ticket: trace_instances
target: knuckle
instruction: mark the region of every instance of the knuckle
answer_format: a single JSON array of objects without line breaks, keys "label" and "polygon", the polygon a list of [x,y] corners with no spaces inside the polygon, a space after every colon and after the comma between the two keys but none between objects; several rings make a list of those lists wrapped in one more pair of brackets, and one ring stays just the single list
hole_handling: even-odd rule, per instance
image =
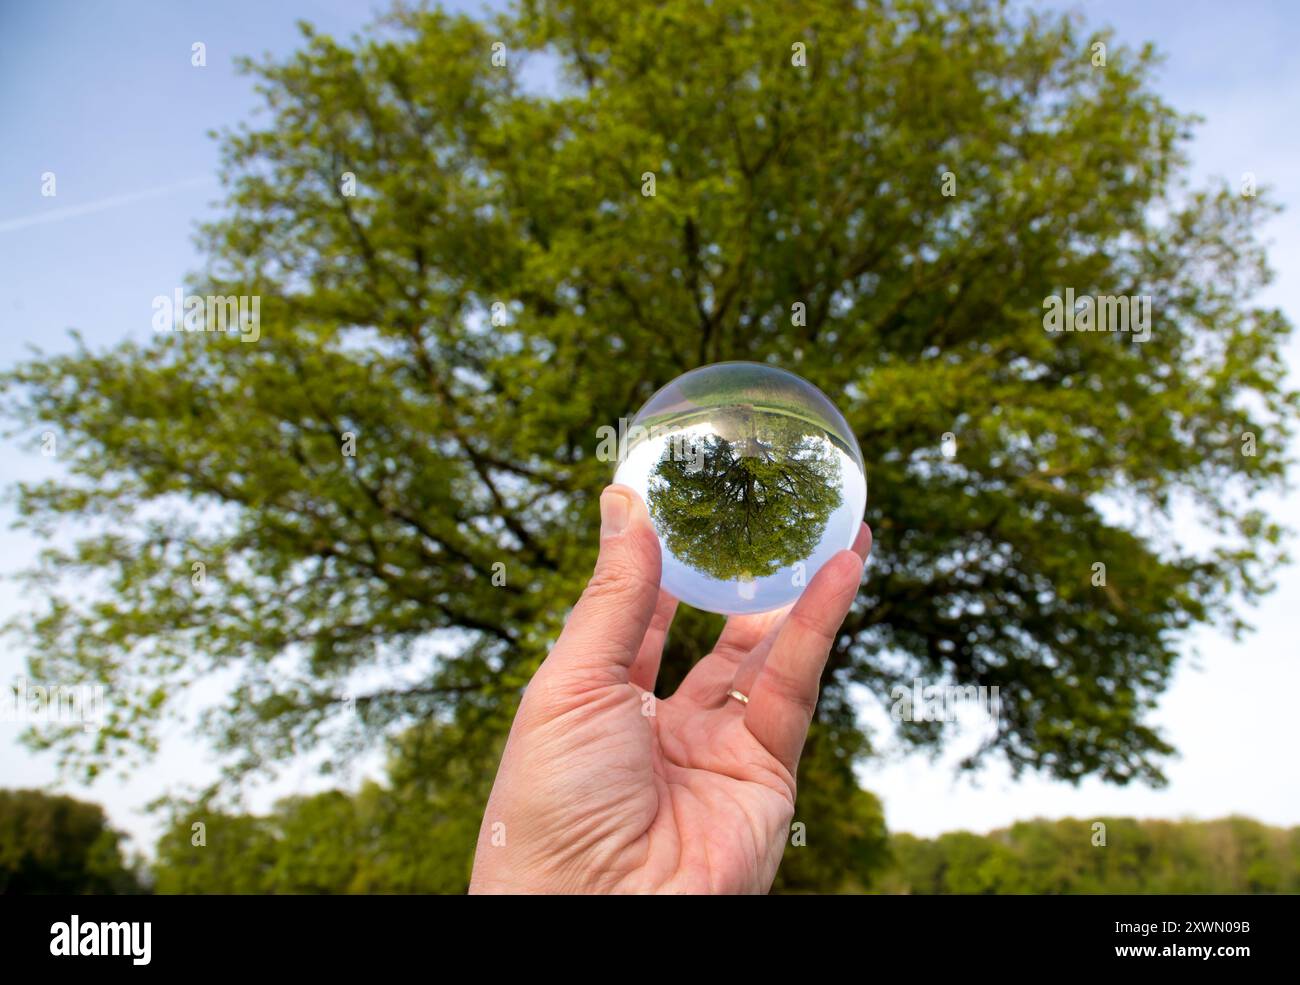
[{"label": "knuckle", "polygon": [[816,614],[805,611],[795,611],[791,613],[790,619],[795,625],[800,634],[816,642],[819,647],[828,652],[838,636],[838,627],[828,628],[824,620]]},{"label": "knuckle", "polygon": [[817,682],[809,683],[777,666],[769,666],[764,669],[765,685],[774,695],[784,702],[796,706],[810,718],[815,711],[818,699],[819,691]]},{"label": "knuckle", "polygon": [[631,552],[620,552],[616,555],[602,557],[596,567],[584,593],[587,597],[602,600],[638,597],[652,580],[651,574],[644,563]]}]

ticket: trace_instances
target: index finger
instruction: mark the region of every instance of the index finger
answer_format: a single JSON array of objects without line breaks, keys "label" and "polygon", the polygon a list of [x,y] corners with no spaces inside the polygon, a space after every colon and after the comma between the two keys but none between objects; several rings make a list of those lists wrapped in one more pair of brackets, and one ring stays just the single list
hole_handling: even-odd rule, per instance
[{"label": "index finger", "polygon": [[818,698],[820,678],[832,645],[857,593],[864,564],[862,556],[847,549],[837,554],[820,569],[787,617],[774,642],[746,704],[744,718],[747,729],[766,750],[794,774]]}]

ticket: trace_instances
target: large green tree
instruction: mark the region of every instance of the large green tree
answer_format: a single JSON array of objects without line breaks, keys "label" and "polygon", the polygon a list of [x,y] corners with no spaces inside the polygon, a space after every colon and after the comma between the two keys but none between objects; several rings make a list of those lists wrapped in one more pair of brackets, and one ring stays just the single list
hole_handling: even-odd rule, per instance
[{"label": "large green tree", "polygon": [[[1297,397],[1284,386],[1285,319],[1253,298],[1268,276],[1256,229],[1270,207],[1227,187],[1193,190],[1182,179],[1190,119],[1161,102],[1149,83],[1154,56],[1066,20],[983,2],[526,2],[496,22],[401,11],[347,44],[306,30],[300,53],[255,66],[270,115],[223,136],[226,210],[201,236],[212,258],[197,293],[260,296],[261,339],[205,333],[159,335],[150,344],[32,359],[9,375],[10,408],[25,435],[59,430],[66,477],[19,487],[21,515],[38,529],[71,527],[77,546],[48,552],[36,577],[49,602],[23,623],[32,677],[108,682],[116,699],[104,729],[35,735],[87,770],[156,744],[160,725],[189,687],[208,678],[234,683],[206,723],[236,775],[327,743],[335,762],[378,736],[430,719],[495,740],[588,573],[595,547],[596,495],[613,468],[596,457],[597,428],[630,414],[659,386],[691,367],[722,359],[766,360],[800,373],[833,397],[857,435],[868,469],[875,556],[860,598],[831,654],[818,720],[838,740],[815,743],[802,767],[802,802],[821,804],[806,850],[858,808],[824,791],[852,785],[853,757],[866,750],[847,692],[856,683],[878,694],[913,675],[1002,688],[1002,725],[979,753],[1067,779],[1158,780],[1168,745],[1145,720],[1177,661],[1181,630],[1214,619],[1239,629],[1236,602],[1264,590],[1279,531],[1245,497],[1280,480]],[[1045,332],[1043,299],[1066,293],[1152,297],[1151,335]],[[718,628],[715,619],[685,612],[673,629],[660,682],[670,689]],[[940,745],[942,724],[903,723],[905,741]],[[1203,532],[1189,544],[1170,534],[1175,506]],[[845,839],[820,840],[825,864]]]}]

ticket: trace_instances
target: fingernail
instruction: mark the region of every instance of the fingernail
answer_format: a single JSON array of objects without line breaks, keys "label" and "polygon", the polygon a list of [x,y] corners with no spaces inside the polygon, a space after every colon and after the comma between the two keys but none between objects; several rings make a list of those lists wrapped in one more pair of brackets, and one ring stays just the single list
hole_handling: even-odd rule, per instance
[{"label": "fingernail", "polygon": [[621,493],[614,491],[607,491],[602,494],[600,501],[601,517],[601,529],[600,534],[602,539],[620,535],[627,526],[630,513],[630,503],[627,497]]}]

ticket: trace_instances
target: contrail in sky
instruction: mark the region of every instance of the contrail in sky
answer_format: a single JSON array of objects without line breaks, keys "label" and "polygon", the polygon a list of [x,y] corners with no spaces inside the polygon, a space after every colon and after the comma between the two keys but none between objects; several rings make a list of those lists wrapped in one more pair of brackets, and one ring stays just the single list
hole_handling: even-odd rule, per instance
[{"label": "contrail in sky", "polygon": [[0,221],[0,234],[32,226],[81,216],[167,195],[179,190],[203,185],[212,181],[212,177],[197,177],[142,191],[113,196],[80,205],[60,208],[7,220]]}]

